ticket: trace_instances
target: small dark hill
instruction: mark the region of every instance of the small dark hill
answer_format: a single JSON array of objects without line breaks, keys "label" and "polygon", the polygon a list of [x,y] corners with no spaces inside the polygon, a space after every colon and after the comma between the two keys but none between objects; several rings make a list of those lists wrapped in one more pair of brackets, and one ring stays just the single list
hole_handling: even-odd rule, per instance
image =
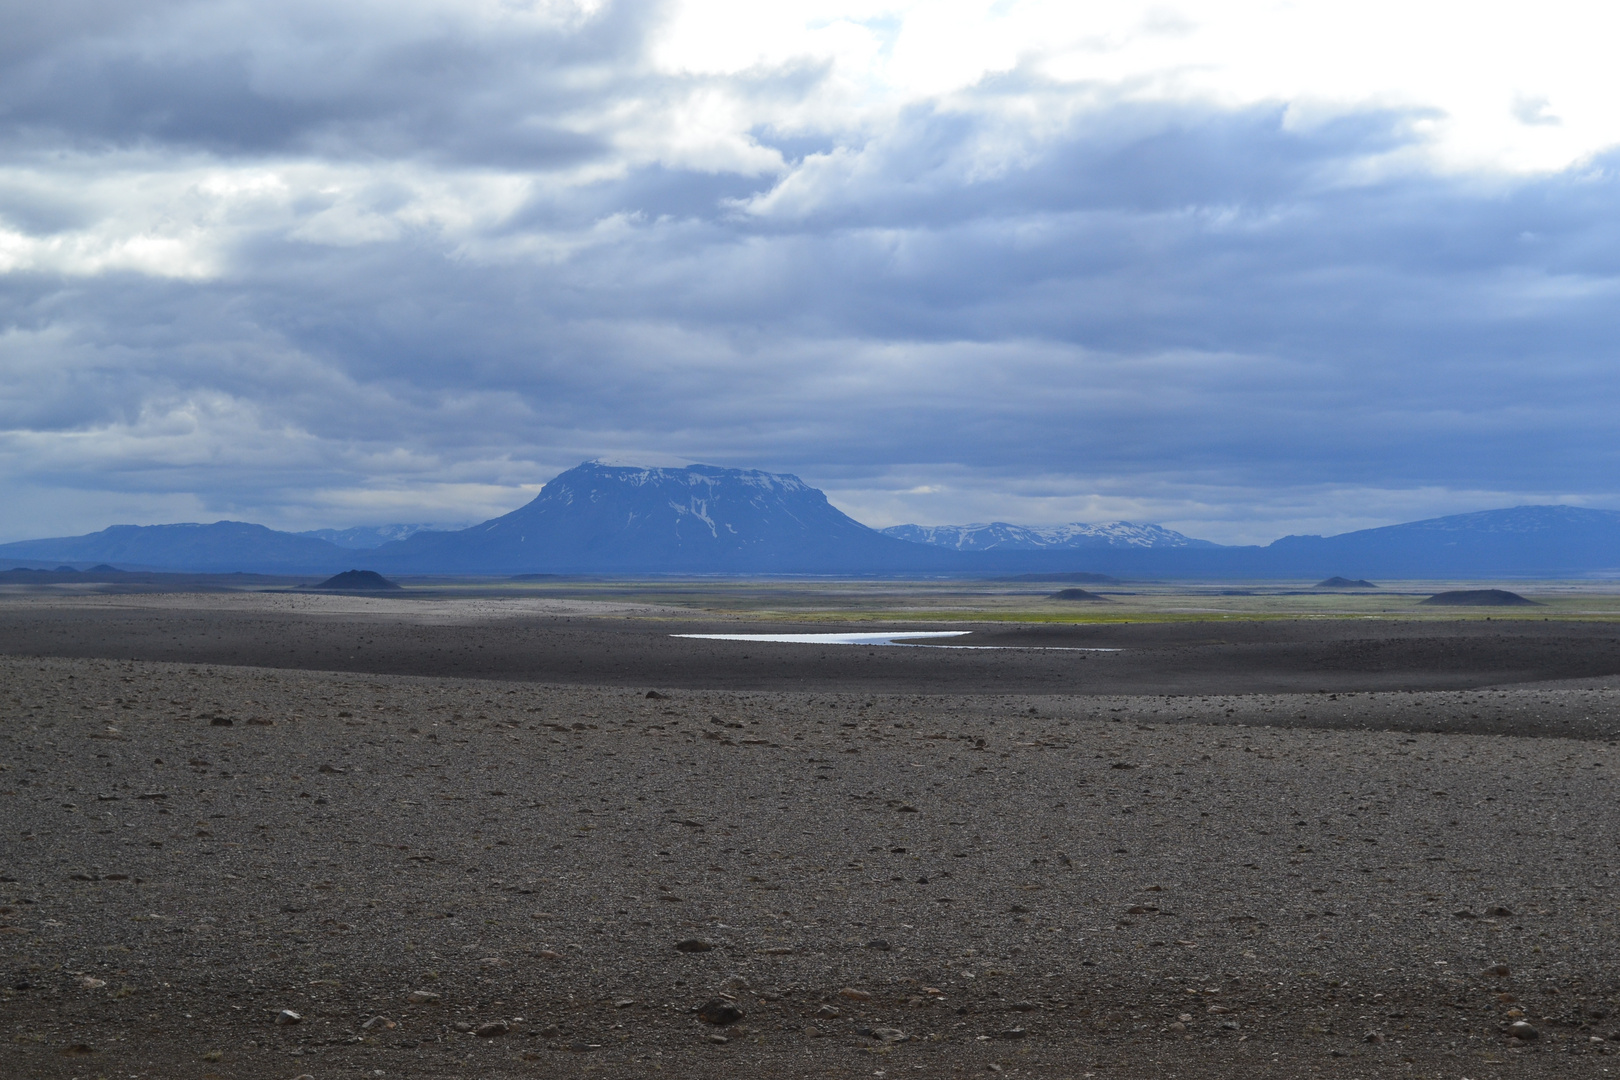
[{"label": "small dark hill", "polygon": [[1059,600],[1081,602],[1113,603],[1108,598],[1086,590],[1077,588],[1066,588],[1052,594],[1048,598]]},{"label": "small dark hill", "polygon": [[102,563],[91,567],[87,572],[90,573],[123,573],[117,568],[106,563]]},{"label": "small dark hill", "polygon": [[352,569],[330,578],[312,587],[318,589],[340,591],[374,591],[399,590],[403,587],[373,571]]},{"label": "small dark hill", "polygon": [[1350,579],[1340,576],[1335,576],[1315,584],[1314,588],[1343,589],[1353,588],[1358,589],[1368,589],[1379,588],[1373,583],[1363,579]]},{"label": "small dark hill", "polygon": [[1543,606],[1538,603],[1512,592],[1498,589],[1485,589],[1483,590],[1462,590],[1443,592],[1421,601],[1421,605],[1452,606],[1477,606],[1498,607],[1521,606]]}]

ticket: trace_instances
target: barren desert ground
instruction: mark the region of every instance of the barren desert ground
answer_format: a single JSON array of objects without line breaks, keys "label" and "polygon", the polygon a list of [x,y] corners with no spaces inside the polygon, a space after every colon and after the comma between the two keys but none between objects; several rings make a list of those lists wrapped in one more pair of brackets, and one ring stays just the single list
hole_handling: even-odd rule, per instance
[{"label": "barren desert ground", "polygon": [[[951,620],[987,651],[692,641],[669,634],[803,629],[776,616],[633,599],[398,599],[221,594],[190,596],[10,596],[0,602],[0,1076],[89,1078],[928,1077],[1620,1077],[1620,802],[1620,623],[1557,612],[1515,619],[1254,618],[1072,622]],[[811,629],[870,628],[820,614]]]}]

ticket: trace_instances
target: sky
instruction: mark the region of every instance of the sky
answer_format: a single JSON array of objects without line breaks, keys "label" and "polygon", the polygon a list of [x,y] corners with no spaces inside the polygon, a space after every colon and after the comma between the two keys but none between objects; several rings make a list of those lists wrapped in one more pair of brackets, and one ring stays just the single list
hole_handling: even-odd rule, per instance
[{"label": "sky", "polygon": [[1620,68],[1609,56],[1620,8],[1588,3],[1275,2],[1271,0],[953,2],[559,0],[57,0],[0,9],[0,541],[84,532],[117,524],[242,519],[293,530],[398,522],[471,523],[515,508],[580,460],[748,467],[796,473],[867,524],[1146,520],[1220,542],[1254,542],[1531,502],[1620,507]]}]

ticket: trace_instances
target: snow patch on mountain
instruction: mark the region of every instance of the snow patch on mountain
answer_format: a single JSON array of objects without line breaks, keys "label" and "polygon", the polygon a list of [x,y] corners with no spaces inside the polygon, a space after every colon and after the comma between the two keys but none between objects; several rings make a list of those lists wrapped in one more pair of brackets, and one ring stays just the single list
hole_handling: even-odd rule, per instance
[{"label": "snow patch on mountain", "polygon": [[1157,525],[1116,521],[1096,524],[1073,523],[1045,526],[1028,526],[997,522],[950,526],[897,525],[880,530],[885,534],[902,540],[965,551],[1077,549],[1098,547],[1121,548],[1193,548],[1218,546],[1209,542],[1195,539]]},{"label": "snow patch on mountain", "polygon": [[455,531],[465,528],[464,524],[395,523],[376,526],[363,526],[344,529],[323,529],[300,532],[293,535],[323,540],[342,548],[358,550],[371,549],[393,541],[402,540],[421,532],[430,531]]}]

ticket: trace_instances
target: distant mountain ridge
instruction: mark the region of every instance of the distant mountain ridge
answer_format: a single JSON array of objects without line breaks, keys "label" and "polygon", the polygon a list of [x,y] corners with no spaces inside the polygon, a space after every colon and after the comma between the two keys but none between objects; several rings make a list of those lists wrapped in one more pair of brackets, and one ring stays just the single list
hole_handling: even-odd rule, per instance
[{"label": "distant mountain ridge", "polygon": [[1048,526],[1025,526],[999,522],[949,526],[896,525],[880,530],[886,535],[913,542],[963,551],[1082,549],[1095,547],[1152,548],[1219,547],[1212,542],[1194,539],[1157,525],[1117,521],[1097,524],[1073,523]]},{"label": "distant mountain ridge", "polygon": [[98,563],[107,563],[129,568],[200,572],[333,573],[345,568],[342,564],[352,561],[352,553],[326,541],[275,530],[245,522],[221,521],[210,524],[190,523],[152,526],[118,525],[83,536],[23,541],[0,545],[0,559]]},{"label": "distant mountain ridge", "polygon": [[[833,507],[822,492],[793,475],[695,465],[679,469],[625,468],[588,462],[555,477],[528,505],[461,531],[418,531],[363,552],[315,535],[292,534],[242,522],[113,527],[82,536],[0,544],[0,566],[110,563],[124,569],[329,575],[357,567],[392,574],[624,574],[1011,575],[1015,578],[1177,577],[1232,578],[1458,579],[1620,576],[1620,512],[1565,506],[1526,506],[1442,517],[1331,536],[1286,536],[1267,546],[1221,546],[1155,526],[1124,523],[1039,527],[992,523],[973,526],[868,528]],[[347,543],[363,539],[358,530],[335,530]]]},{"label": "distant mountain ridge", "polygon": [[398,523],[375,526],[362,526],[343,529],[322,529],[299,532],[293,535],[323,540],[343,548],[354,550],[372,549],[393,541],[402,540],[423,531],[455,531],[467,527],[462,525],[410,524]]},{"label": "distant mountain ridge", "polygon": [[1355,577],[1434,577],[1505,576],[1548,577],[1569,574],[1620,573],[1620,511],[1557,505],[1535,505],[1446,516],[1331,536],[1285,536],[1265,548],[1276,566],[1318,565]]}]

